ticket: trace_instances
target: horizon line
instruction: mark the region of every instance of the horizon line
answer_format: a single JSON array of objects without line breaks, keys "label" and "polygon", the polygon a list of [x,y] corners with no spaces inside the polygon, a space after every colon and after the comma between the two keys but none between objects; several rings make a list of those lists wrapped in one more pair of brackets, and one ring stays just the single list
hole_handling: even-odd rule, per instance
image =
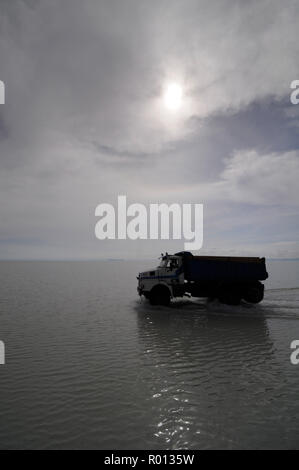
[{"label": "horizon line", "polygon": [[[19,262],[23,261],[34,262],[56,262],[60,261],[67,262],[78,262],[82,261],[83,262],[92,261],[96,262],[97,261],[132,261],[145,260],[145,261],[149,260],[159,259],[154,257],[146,258],[148,257],[134,258],[116,258],[106,257],[104,258],[0,258],[0,262]],[[299,261],[299,257],[286,258],[282,257],[283,258],[271,257],[263,257],[267,260],[276,261]],[[240,257],[240,255],[222,255],[229,257],[236,257],[234,256]],[[250,255],[245,257],[255,257],[257,256]],[[210,255],[213,256],[219,256],[217,255]],[[205,256],[210,256],[208,255],[202,255]],[[262,258],[261,256],[258,257]]]}]

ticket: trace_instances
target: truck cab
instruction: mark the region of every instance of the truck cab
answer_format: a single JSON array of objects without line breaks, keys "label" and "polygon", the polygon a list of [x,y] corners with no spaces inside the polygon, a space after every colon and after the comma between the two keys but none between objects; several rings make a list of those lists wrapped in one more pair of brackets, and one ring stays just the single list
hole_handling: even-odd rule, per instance
[{"label": "truck cab", "polygon": [[167,254],[162,254],[160,264],[155,269],[139,273],[137,290],[140,295],[144,295],[154,305],[160,304],[164,305],[168,305],[171,298],[181,296],[184,294],[184,275],[181,256]]}]

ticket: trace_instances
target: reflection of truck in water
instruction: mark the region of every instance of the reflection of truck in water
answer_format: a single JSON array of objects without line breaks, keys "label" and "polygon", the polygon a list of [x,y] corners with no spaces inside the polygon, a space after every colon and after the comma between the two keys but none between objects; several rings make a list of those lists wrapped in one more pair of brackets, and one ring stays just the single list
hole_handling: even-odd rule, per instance
[{"label": "reflection of truck in water", "polygon": [[259,303],[264,297],[264,285],[259,281],[267,279],[268,275],[265,263],[265,258],[249,257],[194,256],[189,252],[179,252],[174,255],[162,254],[160,265],[155,269],[138,274],[138,293],[146,297],[152,305],[168,305],[171,298],[184,296],[216,298],[221,302],[231,305],[238,305],[242,299],[251,303]]}]

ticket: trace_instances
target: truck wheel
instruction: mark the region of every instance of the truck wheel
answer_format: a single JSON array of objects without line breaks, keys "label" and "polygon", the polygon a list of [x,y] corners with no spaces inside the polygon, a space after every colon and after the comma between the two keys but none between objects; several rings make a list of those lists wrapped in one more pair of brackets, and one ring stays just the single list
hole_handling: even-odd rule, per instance
[{"label": "truck wheel", "polygon": [[246,302],[253,303],[258,303],[262,301],[264,296],[264,289],[262,285],[258,286],[252,286],[247,289],[244,294],[243,297]]},{"label": "truck wheel", "polygon": [[238,291],[238,290],[231,288],[232,289],[228,288],[227,289],[223,289],[219,295],[218,296],[218,300],[222,303],[229,305],[239,305],[241,301],[241,295]]},{"label": "truck wheel", "polygon": [[153,288],[151,292],[150,291],[149,300],[151,305],[159,305],[168,306],[170,302],[170,295],[169,290],[165,287],[156,287],[158,288]]}]

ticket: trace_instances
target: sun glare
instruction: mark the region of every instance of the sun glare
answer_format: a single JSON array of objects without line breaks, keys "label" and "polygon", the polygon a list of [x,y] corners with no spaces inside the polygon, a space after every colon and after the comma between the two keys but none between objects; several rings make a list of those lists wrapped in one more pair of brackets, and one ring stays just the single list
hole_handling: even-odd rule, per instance
[{"label": "sun glare", "polygon": [[167,108],[171,110],[177,110],[181,107],[182,103],[182,94],[183,96],[182,87],[177,83],[170,83],[166,88],[164,94],[164,103]]}]

